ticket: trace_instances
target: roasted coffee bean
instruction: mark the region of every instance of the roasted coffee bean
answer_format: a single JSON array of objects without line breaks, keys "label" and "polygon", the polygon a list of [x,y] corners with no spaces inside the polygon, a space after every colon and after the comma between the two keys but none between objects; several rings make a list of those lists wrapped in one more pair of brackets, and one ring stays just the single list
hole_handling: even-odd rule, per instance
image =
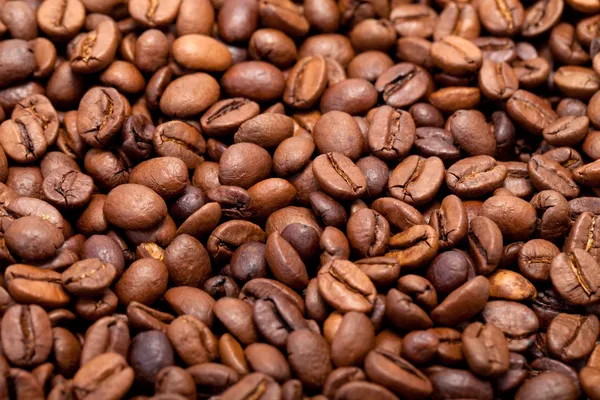
[{"label": "roasted coffee bean", "polygon": [[433,389],[430,380],[416,368],[407,361],[384,350],[374,350],[370,352],[365,360],[365,371],[368,377],[375,382],[392,389],[397,395],[412,398],[425,398],[431,395]]},{"label": "roasted coffee bean", "polygon": [[431,316],[434,321],[442,325],[453,326],[468,319],[483,310],[489,296],[489,284],[488,280],[481,276],[467,282],[456,289],[449,295],[432,311]]},{"label": "roasted coffee bean", "polygon": [[351,311],[368,312],[372,310],[375,300],[376,294],[376,290],[373,284],[368,277],[354,264],[348,261],[340,260],[333,260],[322,267],[318,274],[318,279],[319,291],[325,300],[336,309],[342,311]]},{"label": "roasted coffee bean", "polygon": [[411,155],[403,160],[393,171],[388,182],[388,189],[393,196],[412,205],[418,206],[427,203],[434,197],[441,186],[445,170],[442,160],[437,157],[424,158],[419,156]]},{"label": "roasted coffee bean", "polygon": [[468,226],[468,222],[466,210],[460,199],[457,196],[449,195],[441,202],[441,207],[433,212],[430,218],[430,225],[435,229],[438,234],[440,244],[440,248],[454,247],[462,241],[467,234]]},{"label": "roasted coffee bean", "polygon": [[104,398],[118,398],[124,395],[129,389],[133,383],[134,379],[134,370],[128,366],[127,362],[123,356],[115,353],[105,353],[87,362],[75,375],[72,382],[72,391],[77,396],[87,396],[92,395]]},{"label": "roasted coffee bean", "polygon": [[539,320],[533,311],[528,307],[520,303],[509,301],[497,300],[488,302],[482,312],[482,316],[486,323],[490,323],[494,325],[504,332],[509,345],[509,350],[520,352],[530,347],[533,343],[533,337],[539,326]]},{"label": "roasted coffee bean", "polygon": [[482,63],[482,54],[479,48],[466,39],[458,36],[449,35],[434,43],[431,48],[431,54],[434,64],[445,72],[457,76],[468,74],[474,72],[480,68]]},{"label": "roasted coffee bean", "polygon": [[324,191],[336,199],[345,200],[353,200],[362,196],[366,189],[366,180],[364,175],[360,169],[347,157],[340,153],[334,152],[323,154],[316,158],[312,164],[312,168],[315,178]]},{"label": "roasted coffee bean", "polygon": [[[570,377],[560,373],[551,371],[546,371],[527,381],[520,387],[515,396],[515,399],[521,400],[528,399],[543,399],[549,396],[559,396],[565,399],[576,399],[578,396],[578,391],[577,387]],[[547,390],[552,387],[552,391]]]},{"label": "roasted coffee bean", "polygon": [[595,302],[598,290],[598,283],[596,283],[596,270],[600,267],[592,255],[581,249],[576,248],[566,253],[562,253],[554,257],[550,266],[550,277],[555,288],[565,300],[572,304],[581,305],[587,305]]},{"label": "roasted coffee bean", "polygon": [[402,108],[410,105],[425,97],[430,90],[433,83],[430,74],[424,69],[417,65],[410,63],[400,63],[390,68],[380,76],[375,83],[375,88],[378,92],[383,93],[383,99],[389,105],[395,108]]},{"label": "roasted coffee bean", "polygon": [[498,376],[507,372],[509,367],[509,353],[508,344],[502,331],[492,324],[473,323],[466,328],[462,334],[463,350],[467,362],[472,370],[480,375],[487,376]]},{"label": "roasted coffee bean", "polygon": [[1,328],[3,352],[11,363],[16,366],[23,367],[30,367],[38,365],[44,362],[48,357],[52,349],[53,336],[50,321],[46,312],[40,307],[36,305],[14,305],[6,311],[2,319],[2,324]]},{"label": "roasted coffee bean", "polygon": [[496,189],[501,186],[503,181],[507,175],[507,171],[506,167],[498,163],[492,157],[481,155],[460,160],[451,166],[445,173],[446,184],[451,191],[460,197],[479,197]]},{"label": "roasted coffee bean", "polygon": [[543,239],[533,239],[524,244],[519,251],[518,260],[519,269],[524,276],[535,281],[547,281],[550,276],[550,265],[555,257],[561,252],[553,243]]},{"label": "roasted coffee bean", "polygon": [[539,97],[530,92],[519,90],[507,101],[507,110],[510,116],[522,127],[533,134],[539,135],[553,122],[557,119],[556,113]]},{"label": "roasted coffee bean", "polygon": [[586,316],[582,315],[566,314],[559,314],[552,322],[548,328],[547,335],[548,348],[553,355],[565,362],[571,362],[585,358],[592,351],[596,340],[600,332],[600,324],[597,317],[593,315]]},{"label": "roasted coffee bean", "polygon": [[388,248],[390,251],[386,253],[386,257],[395,257],[402,268],[416,269],[425,265],[435,257],[439,248],[439,240],[437,232],[431,226],[425,225],[415,225],[400,233],[395,235],[390,238]]},{"label": "roasted coffee bean", "polygon": [[448,294],[475,276],[475,268],[473,262],[467,254],[461,251],[455,250],[450,250],[439,254],[431,263],[426,273],[426,277],[433,286],[437,292],[443,295]]},{"label": "roasted coffee bean", "polygon": [[118,45],[120,33],[116,24],[113,19],[107,19],[99,24],[94,29],[80,37],[76,37],[72,43],[74,47],[70,60],[70,65],[74,72],[88,74],[95,73],[101,71],[114,59]]}]

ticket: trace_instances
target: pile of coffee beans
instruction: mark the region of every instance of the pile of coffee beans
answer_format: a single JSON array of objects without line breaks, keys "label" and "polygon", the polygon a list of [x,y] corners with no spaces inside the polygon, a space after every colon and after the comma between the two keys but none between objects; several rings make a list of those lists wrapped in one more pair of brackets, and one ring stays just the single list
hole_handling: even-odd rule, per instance
[{"label": "pile of coffee beans", "polygon": [[329,400],[416,400],[435,399],[600,400],[600,0],[0,0],[0,272],[0,400]]}]

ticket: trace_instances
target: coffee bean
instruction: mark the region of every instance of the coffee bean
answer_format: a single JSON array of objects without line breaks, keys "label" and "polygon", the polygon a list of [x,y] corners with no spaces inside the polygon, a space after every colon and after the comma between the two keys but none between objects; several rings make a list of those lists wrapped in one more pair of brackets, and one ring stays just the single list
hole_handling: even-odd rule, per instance
[{"label": "coffee bean", "polygon": [[492,324],[473,323],[466,328],[462,334],[463,348],[467,362],[472,370],[480,375],[487,376],[502,375],[508,371],[509,365],[509,353],[508,344],[502,331]]},{"label": "coffee bean", "polygon": [[308,330],[305,329],[292,332],[289,336],[286,347],[291,368],[306,387],[311,388],[321,387],[331,371],[330,350],[329,346],[323,337]]},{"label": "coffee bean", "polygon": [[102,70],[112,62],[115,56],[118,44],[120,34],[116,23],[111,19],[107,19],[99,24],[96,28],[91,31],[84,34],[76,43],[71,56],[70,61],[71,68],[77,73],[89,74],[98,72]]},{"label": "coffee bean", "polygon": [[62,273],[61,280],[65,289],[71,293],[78,296],[93,296],[102,294],[113,282],[117,274],[115,266],[109,263],[103,263],[100,259],[91,258],[86,260],[78,261]]},{"label": "coffee bean", "polygon": [[373,350],[367,356],[365,360],[365,371],[368,377],[375,382],[392,389],[397,395],[412,398],[420,398],[429,396],[433,390],[431,383],[427,377],[407,361],[384,350]]},{"label": "coffee bean", "polygon": [[[355,120],[347,113],[342,111],[331,111],[322,115],[318,120],[313,129],[313,136],[314,142],[318,150],[324,154],[328,152],[336,152],[340,153],[354,161],[358,159],[363,151],[363,143],[364,139],[359,127]],[[331,132],[336,132],[335,137]]]},{"label": "coffee bean", "polygon": [[[576,399],[578,395],[576,386],[568,376],[555,372],[547,371],[525,382],[516,393],[515,398],[520,400],[525,399],[542,399],[548,396],[556,396],[558,395],[566,399]],[[552,391],[548,393],[548,388],[552,387]]]},{"label": "coffee bean", "polygon": [[220,92],[220,87],[216,80],[210,75],[203,73],[196,73],[183,76],[174,80],[165,87],[164,92],[160,98],[160,108],[163,113],[181,118],[191,117],[200,113],[207,109],[218,100]]},{"label": "coffee bean", "polygon": [[469,279],[475,277],[475,268],[473,262],[467,254],[458,250],[451,250],[443,252],[435,257],[427,271],[426,277],[438,293],[444,294],[448,294],[463,284]]},{"label": "coffee bean", "polygon": [[462,37],[450,35],[434,43],[431,48],[431,54],[434,64],[445,72],[458,76],[474,72],[480,68],[482,63],[482,54],[478,47]]},{"label": "coffee bean", "polygon": [[213,361],[217,355],[217,340],[207,326],[201,321],[195,317],[190,315],[183,315],[171,322],[166,332],[178,355],[189,365],[193,365]]},{"label": "coffee bean", "polygon": [[461,322],[469,319],[472,315],[476,315],[485,307],[489,294],[489,282],[483,277],[478,277],[467,282],[456,289],[432,311],[431,316],[434,321],[442,325],[453,326]]},{"label": "coffee bean", "polygon": [[144,186],[137,184],[127,184],[119,186],[111,191],[107,197],[104,206],[105,217],[107,221],[121,228],[135,230],[147,229],[157,225],[161,221],[165,218],[167,211],[165,201],[152,190]]},{"label": "coffee bean", "polygon": [[490,192],[501,186],[503,181],[507,175],[507,171],[506,167],[497,163],[496,160],[488,156],[482,155],[463,159],[453,164],[446,172],[446,183],[449,189],[460,197],[478,197]]},{"label": "coffee bean", "polygon": [[441,207],[433,212],[430,218],[430,224],[438,234],[440,241],[440,248],[454,247],[464,239],[467,234],[468,226],[468,222],[466,210],[458,197],[453,195],[449,195],[441,202]]},{"label": "coffee bean", "polygon": [[510,36],[521,29],[524,21],[524,9],[520,1],[510,0],[497,3],[486,0],[479,5],[481,23],[488,31],[495,35],[502,36]]},{"label": "coffee bean", "polygon": [[445,170],[442,160],[437,157],[424,158],[419,156],[411,155],[403,160],[393,171],[388,182],[388,188],[393,197],[406,202],[411,205],[417,206],[422,205],[428,202],[434,197],[441,186]]},{"label": "coffee bean", "polygon": [[378,92],[382,92],[384,101],[389,105],[395,108],[402,108],[410,105],[425,97],[433,84],[431,77],[426,70],[412,63],[400,63],[390,68],[380,76],[375,83],[375,88]]},{"label": "coffee bean", "polygon": [[25,367],[30,367],[38,365],[44,362],[48,357],[52,349],[53,336],[50,321],[46,312],[40,307],[36,305],[15,305],[7,310],[2,320],[1,332],[2,334],[2,345],[4,353],[10,362],[16,366]]},{"label": "coffee bean", "polygon": [[128,363],[123,356],[113,353],[105,353],[87,362],[75,375],[72,382],[73,388],[73,392],[78,396],[83,396],[91,394],[103,397],[117,398],[123,396],[129,389],[133,383],[134,379],[134,370],[126,364]]},{"label": "coffee bean", "polygon": [[349,158],[340,153],[334,152],[319,155],[314,161],[312,167],[315,177],[321,187],[329,194],[333,197],[342,200],[351,200],[356,199],[362,196],[366,189],[366,181],[363,173]]},{"label": "coffee bean", "polygon": [[488,302],[482,312],[482,316],[486,323],[491,323],[503,331],[508,341],[509,349],[518,352],[523,351],[528,348],[533,344],[533,337],[539,326],[539,320],[533,311],[528,307],[520,303],[500,300]]},{"label": "coffee bean", "polygon": [[402,268],[415,269],[425,265],[435,257],[439,248],[439,240],[437,232],[431,226],[425,225],[415,225],[400,233],[395,235],[390,238],[388,248],[390,251],[386,253],[386,257],[395,257]]},{"label": "coffee bean", "polygon": [[597,287],[595,271],[599,268],[598,264],[594,258],[584,250],[576,248],[566,253],[561,253],[554,257],[550,266],[550,277],[554,286],[561,296],[570,303],[580,305],[586,305],[595,302],[597,294]]},{"label": "coffee bean", "polygon": [[325,300],[335,308],[341,311],[351,311],[368,312],[372,310],[375,300],[376,290],[373,284],[367,276],[354,264],[348,261],[340,260],[334,260],[322,267],[318,274],[318,279],[319,291]]},{"label": "coffee bean", "polygon": [[489,400],[493,398],[493,389],[490,383],[479,378],[469,371],[459,369],[447,368],[443,368],[428,375],[435,391],[450,397],[459,397],[467,395],[472,391],[477,391],[479,399],[484,399]]}]

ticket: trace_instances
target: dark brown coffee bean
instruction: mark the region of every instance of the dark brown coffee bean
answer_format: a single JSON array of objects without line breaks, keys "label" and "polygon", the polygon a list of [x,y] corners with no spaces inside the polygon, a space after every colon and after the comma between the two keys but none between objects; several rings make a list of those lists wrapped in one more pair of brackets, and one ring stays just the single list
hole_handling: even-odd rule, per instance
[{"label": "dark brown coffee bean", "polygon": [[391,174],[388,183],[388,188],[393,197],[397,198],[411,205],[417,206],[422,205],[428,202],[434,197],[441,186],[445,169],[442,160],[437,157],[424,158],[419,156],[411,155],[403,160],[394,170]]},{"label": "dark brown coffee bean", "polygon": [[200,242],[192,236],[185,234],[180,234],[173,240],[165,250],[164,262],[168,272],[171,284],[179,286],[191,286],[198,287],[204,284],[210,273],[210,261],[208,253]]},{"label": "dark brown coffee bean", "polygon": [[585,305],[595,302],[598,284],[595,277],[595,272],[599,267],[592,255],[581,249],[576,248],[566,253],[561,253],[554,258],[550,266],[550,277],[556,289],[565,300],[572,304]]},{"label": "dark brown coffee bean", "polygon": [[511,36],[520,30],[524,21],[524,8],[520,1],[516,0],[504,0],[497,2],[486,0],[478,5],[481,22],[484,27],[491,33],[498,36]]},{"label": "dark brown coffee bean", "polygon": [[431,283],[437,292],[444,295],[448,294],[475,276],[474,264],[468,255],[462,251],[454,250],[450,250],[439,254],[432,262],[426,273],[426,277]]},{"label": "dark brown coffee bean", "polygon": [[133,262],[120,278],[114,287],[115,293],[121,303],[127,305],[133,301],[136,301],[145,305],[151,305],[164,294],[167,288],[168,278],[168,271],[163,262],[152,258],[143,258]]},{"label": "dark brown coffee bean", "polygon": [[272,148],[277,146],[284,140],[292,136],[293,132],[293,120],[285,115],[279,114],[261,114],[243,123],[238,130],[234,137],[234,143],[245,142],[254,143],[265,148]]},{"label": "dark brown coffee bean", "polygon": [[508,301],[498,300],[488,302],[482,313],[483,318],[486,323],[490,323],[501,329],[504,333],[509,343],[509,350],[514,351],[521,352],[530,347],[533,343],[533,338],[535,333],[539,327],[539,321],[535,313],[528,307],[520,303]]},{"label": "dark brown coffee bean", "polygon": [[396,111],[388,106],[379,107],[373,116],[369,127],[368,143],[374,155],[385,161],[391,161],[403,157],[408,154],[413,144],[415,136],[415,127],[414,122],[410,114],[402,111]]},{"label": "dark brown coffee bean", "polygon": [[371,83],[363,79],[344,79],[337,83],[329,86],[322,95],[320,104],[320,108],[323,113],[335,110],[343,111],[353,115],[360,115],[365,113],[375,105],[377,101],[377,92]]},{"label": "dark brown coffee bean", "polygon": [[450,1],[444,8],[440,14],[438,23],[434,32],[434,40],[438,41],[449,35],[457,36],[469,39],[473,39],[479,36],[481,27],[477,13],[476,8],[468,4],[458,4]]},{"label": "dark brown coffee bean", "polygon": [[412,63],[400,63],[390,68],[379,77],[375,83],[375,88],[378,92],[383,93],[383,99],[389,105],[395,108],[402,108],[410,105],[424,98],[431,89],[433,82],[429,73],[424,69]]},{"label": "dark brown coffee bean", "polygon": [[199,364],[213,361],[217,355],[217,340],[207,326],[196,317],[189,315],[183,315],[171,322],[166,332],[174,348],[180,357],[189,365]]},{"label": "dark brown coffee bean", "polygon": [[329,196],[321,192],[314,192],[309,194],[309,199],[312,208],[315,213],[323,222],[325,226],[332,226],[342,229],[346,223],[348,219],[346,211],[342,205]]},{"label": "dark brown coffee bean", "polygon": [[164,219],[167,213],[166,205],[163,199],[152,190],[144,186],[136,184],[126,184],[118,187],[109,192],[104,205],[104,209],[105,217],[108,222],[124,229],[136,230],[147,229],[155,226]]},{"label": "dark brown coffee bean", "polygon": [[430,51],[432,43],[428,40],[419,37],[411,36],[399,38],[396,43],[396,54],[398,59],[408,62],[427,68],[432,68],[434,67]]},{"label": "dark brown coffee bean", "polygon": [[388,253],[385,254],[386,257],[395,257],[402,268],[415,269],[423,266],[432,260],[435,256],[439,248],[439,240],[437,232],[430,225],[415,225],[391,237],[388,246]]},{"label": "dark brown coffee bean", "polygon": [[528,169],[531,180],[538,190],[555,190],[567,198],[577,197],[579,193],[580,189],[573,179],[571,172],[556,162],[542,155],[534,155],[528,163]]},{"label": "dark brown coffee bean", "polygon": [[550,277],[550,265],[555,256],[559,255],[560,251],[553,243],[543,239],[533,239],[524,244],[519,251],[518,262],[519,268],[525,277],[537,281],[547,281]]},{"label": "dark brown coffee bean", "polygon": [[577,65],[583,64],[589,60],[589,55],[583,48],[577,39],[575,29],[573,26],[565,22],[562,22],[554,27],[551,32],[549,43],[550,49],[554,57],[562,63],[566,64]]},{"label": "dark brown coffee bean", "polygon": [[296,108],[309,108],[314,105],[323,93],[327,85],[327,65],[324,57],[320,56],[302,58],[291,70],[287,79],[286,87],[283,96],[283,100],[288,104]]},{"label": "dark brown coffee bean", "polygon": [[243,98],[233,98],[231,99],[223,100],[216,103],[206,111],[200,120],[203,131],[210,136],[215,136],[219,137],[236,132],[243,122],[255,117],[260,111],[257,103]]},{"label": "dark brown coffee bean", "polygon": [[557,115],[541,98],[530,92],[519,90],[507,101],[507,110],[509,114],[515,122],[531,133],[538,135],[542,133],[544,129],[557,119]]},{"label": "dark brown coffee bean", "polygon": [[435,393],[447,398],[461,398],[464,396],[472,396],[468,393],[476,392],[479,400],[492,400],[494,391],[490,382],[480,379],[475,375],[469,371],[459,369],[447,368],[442,368],[429,374],[428,376],[433,386]]},{"label": "dark brown coffee bean", "polygon": [[476,277],[456,289],[449,295],[432,311],[431,316],[436,323],[448,326],[454,326],[462,322],[467,320],[478,313],[484,308],[489,296],[489,283],[487,279],[481,276]]},{"label": "dark brown coffee bean", "polygon": [[482,66],[482,54],[480,49],[468,40],[458,36],[449,35],[434,43],[431,48],[431,54],[434,64],[445,72],[457,76],[468,74],[476,71]]},{"label": "dark brown coffee bean", "polygon": [[508,344],[502,331],[492,324],[482,324],[477,322],[469,325],[464,331],[462,335],[463,349],[467,362],[472,370],[480,375],[487,376],[498,376],[507,372],[509,368],[509,353]]},{"label": "dark brown coffee bean", "polygon": [[285,86],[285,80],[281,71],[276,67],[268,63],[260,61],[248,61],[233,65],[221,78],[221,85],[224,91],[231,97],[244,97],[254,101],[261,102],[273,101],[280,98],[284,92]]},{"label": "dark brown coffee bean", "polygon": [[99,72],[108,66],[114,59],[118,45],[120,33],[116,24],[113,19],[107,19],[99,24],[95,29],[85,34],[77,41],[70,59],[70,64],[73,71],[77,73],[88,74]]},{"label": "dark brown coffee bean", "polygon": [[323,337],[306,329],[293,331],[289,336],[286,347],[291,368],[306,387],[310,389],[318,388],[322,386],[331,371],[330,350],[329,346]]},{"label": "dark brown coffee bean", "polygon": [[409,398],[424,398],[430,396],[433,391],[431,383],[427,377],[407,361],[384,350],[374,350],[370,352],[365,360],[365,371],[368,377],[375,382],[389,388],[394,391],[397,395]]},{"label": "dark brown coffee bean", "polygon": [[65,289],[75,295],[84,297],[101,295],[113,282],[117,274],[116,268],[111,263],[104,263],[98,259],[92,258],[86,260],[78,261],[62,273],[61,280]]},{"label": "dark brown coffee bean", "polygon": [[600,323],[595,315],[588,315],[558,314],[554,319],[548,328],[547,335],[548,347],[552,355],[560,359],[565,362],[572,362],[583,359],[592,351],[596,340],[600,331]]},{"label": "dark brown coffee bean", "polygon": [[513,70],[509,64],[505,62],[499,63],[489,60],[484,60],[478,76],[479,78],[479,84],[483,94],[488,98],[492,100],[505,100],[512,96],[518,89],[518,80]]},{"label": "dark brown coffee bean", "polygon": [[77,130],[88,145],[95,147],[104,147],[120,130],[125,118],[125,105],[121,96],[114,88],[94,88],[87,92],[80,104],[77,115]]},{"label": "dark brown coffee bean", "polygon": [[507,170],[505,166],[499,164],[492,157],[481,155],[460,160],[451,166],[446,172],[446,184],[451,191],[460,197],[465,198],[479,197],[494,190],[502,185],[503,181],[507,175]]},{"label": "dark brown coffee bean", "polygon": [[[331,111],[322,115],[318,120],[313,129],[313,136],[314,142],[318,150],[322,153],[335,152],[340,153],[354,161],[358,159],[363,151],[364,143],[364,138],[359,126],[353,118],[348,113],[341,111]],[[334,136],[332,132],[336,133]]]},{"label": "dark brown coffee bean", "polygon": [[354,264],[348,261],[339,260],[335,260],[322,267],[318,274],[319,291],[325,300],[336,309],[342,311],[351,311],[368,312],[372,310],[375,300],[376,290],[373,284],[368,277]]},{"label": "dark brown coffee bean", "polygon": [[321,187],[334,198],[342,200],[353,200],[362,196],[366,189],[366,181],[363,173],[349,158],[340,153],[334,152],[321,155],[314,160],[312,167],[315,177]]},{"label": "dark brown coffee bean", "polygon": [[178,11],[181,1],[165,1],[149,4],[141,0],[134,0],[128,7],[129,14],[135,21],[143,26],[149,27],[162,26],[167,25],[174,21]]},{"label": "dark brown coffee bean", "polygon": [[4,354],[13,365],[23,367],[30,367],[38,365],[44,362],[48,357],[52,349],[53,336],[50,321],[46,312],[40,307],[36,305],[15,305],[7,310],[2,319],[1,334],[2,332],[2,345]]},{"label": "dark brown coffee bean", "polygon": [[25,163],[34,161],[42,157],[46,151],[48,144],[47,140],[44,134],[43,127],[35,117],[28,115],[23,115],[14,119],[4,121],[0,127],[0,143],[8,157],[20,163]]},{"label": "dark brown coffee bean", "polygon": [[267,262],[273,275],[280,281],[293,289],[304,289],[308,284],[308,277],[305,266],[299,255],[294,249],[279,233],[276,232],[270,235],[266,243],[265,256]]},{"label": "dark brown coffee bean", "polygon": [[393,8],[389,17],[393,24],[397,32],[401,36],[415,36],[425,38],[429,37],[433,34],[438,18],[437,13],[431,8],[424,4],[400,4]]},{"label": "dark brown coffee bean", "polygon": [[546,2],[537,2],[531,6],[525,11],[523,24],[521,34],[525,37],[535,37],[550,30],[550,29],[560,18],[564,8],[564,1],[556,1]]},{"label": "dark brown coffee bean", "polygon": [[383,255],[387,247],[388,240],[390,235],[390,231],[389,224],[385,218],[376,211],[368,209],[363,209],[352,215],[348,221],[347,226],[347,235],[351,246],[356,253],[363,257],[373,257]]}]

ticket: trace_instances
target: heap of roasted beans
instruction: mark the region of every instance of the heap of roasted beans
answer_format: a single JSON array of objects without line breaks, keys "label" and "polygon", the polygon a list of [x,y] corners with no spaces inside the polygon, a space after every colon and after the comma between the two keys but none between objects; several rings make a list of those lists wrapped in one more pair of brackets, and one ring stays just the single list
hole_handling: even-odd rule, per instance
[{"label": "heap of roasted beans", "polygon": [[0,0],[0,400],[327,400],[495,400],[600,400],[600,167],[600,0],[191,0]]}]

